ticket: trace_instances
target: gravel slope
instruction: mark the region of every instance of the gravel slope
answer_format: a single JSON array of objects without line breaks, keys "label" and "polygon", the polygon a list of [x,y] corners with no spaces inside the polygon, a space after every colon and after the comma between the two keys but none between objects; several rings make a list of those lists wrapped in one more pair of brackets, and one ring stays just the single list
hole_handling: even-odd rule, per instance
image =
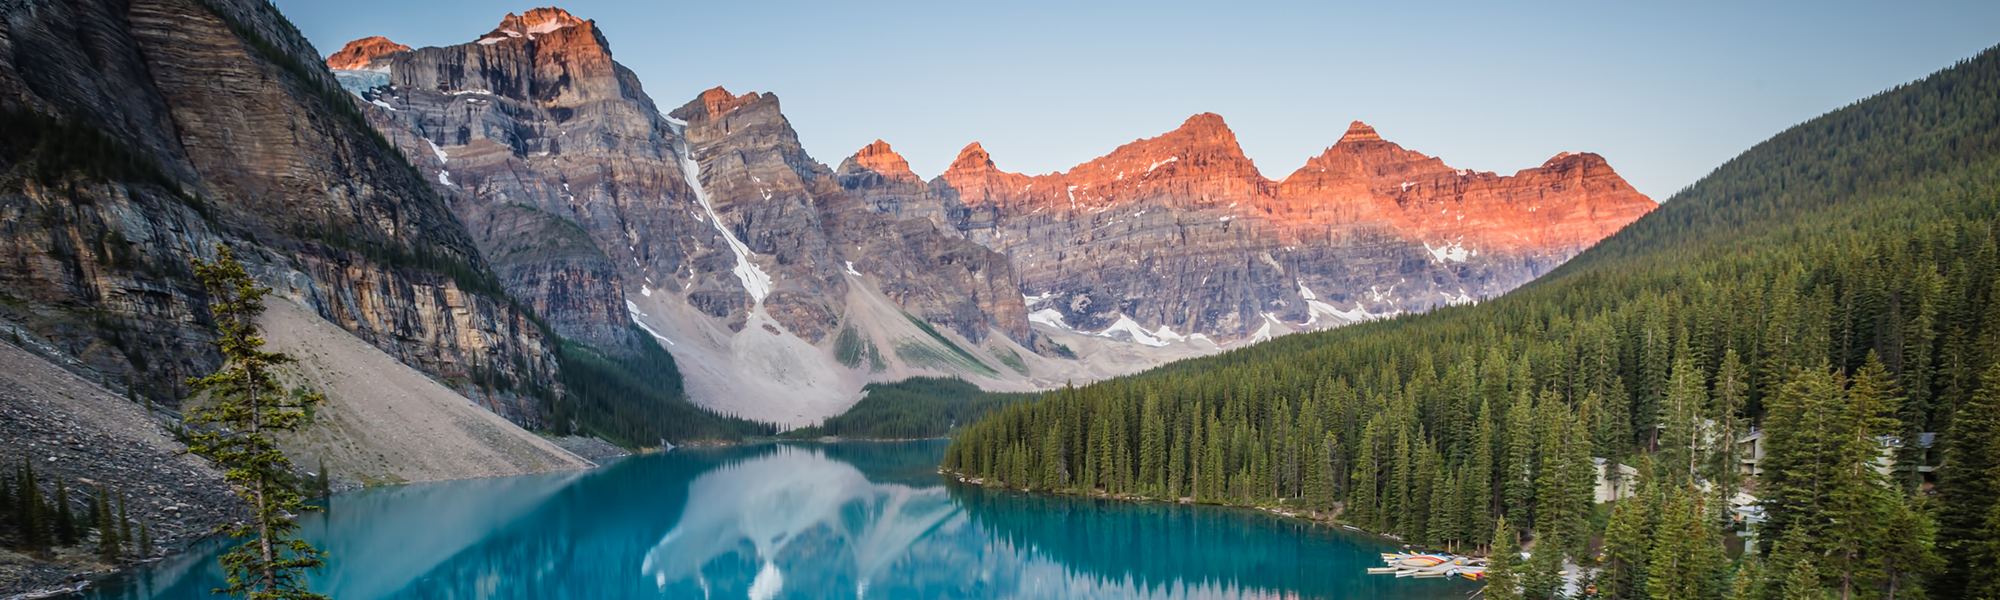
[{"label": "gravel slope", "polygon": [[303,470],[318,471],[322,462],[334,480],[345,486],[476,478],[592,468],[595,464],[519,427],[292,302],[273,297],[261,321],[269,350],[284,352],[299,360],[290,375],[327,396],[328,402],[316,409],[313,426],[286,441],[286,452]]},{"label": "gravel slope", "polygon": [[[93,490],[101,484],[123,489],[129,497],[128,511],[151,526],[157,545],[174,547],[204,535],[216,526],[241,515],[241,505],[217,472],[202,459],[184,453],[185,449],[143,406],[9,343],[0,342],[0,464],[11,470],[25,457],[33,462],[39,479],[52,485],[58,476],[70,483],[73,507],[80,515],[85,501],[78,488]],[[58,551],[54,561],[40,560],[0,550],[0,597],[62,585],[74,574],[109,569],[90,556],[88,542],[84,551]]]}]

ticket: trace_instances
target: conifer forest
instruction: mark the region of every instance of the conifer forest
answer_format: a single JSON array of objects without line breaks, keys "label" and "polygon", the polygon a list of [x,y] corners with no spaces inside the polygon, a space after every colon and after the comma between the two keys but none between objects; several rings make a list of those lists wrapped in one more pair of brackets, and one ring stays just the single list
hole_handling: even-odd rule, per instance
[{"label": "conifer forest", "polygon": [[1801,124],[1739,155],[1619,233],[1525,288],[1487,302],[1275,341],[1015,403],[956,433],[942,467],[972,482],[1037,491],[1264,507],[1390,535],[1422,548],[1495,557],[1486,597],[1643,599],[1722,598],[2000,598],[2000,387],[2000,66],[2000,51],[1990,50],[1945,70]]}]

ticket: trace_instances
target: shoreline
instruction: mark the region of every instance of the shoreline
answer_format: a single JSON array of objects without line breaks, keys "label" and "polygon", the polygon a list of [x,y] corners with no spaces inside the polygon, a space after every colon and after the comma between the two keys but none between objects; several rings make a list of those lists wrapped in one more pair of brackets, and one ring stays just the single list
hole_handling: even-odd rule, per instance
[{"label": "shoreline", "polygon": [[960,473],[939,467],[936,472],[952,481],[967,485],[974,485],[985,488],[1030,494],[1042,494],[1054,496],[1101,499],[1141,503],[1150,502],[1197,506],[1208,506],[1249,510],[1266,513],[1283,518],[1331,528],[1336,528],[1393,542],[1407,549],[1433,550],[1427,547],[1416,546],[1397,536],[1366,530],[1338,520],[1339,511],[1325,517],[1317,517],[1304,512],[1287,510],[1265,506],[1196,501],[1190,497],[1184,497],[1177,500],[1129,495],[1115,495],[1101,492],[1083,493],[1029,489],[990,485],[983,478],[969,478]]}]

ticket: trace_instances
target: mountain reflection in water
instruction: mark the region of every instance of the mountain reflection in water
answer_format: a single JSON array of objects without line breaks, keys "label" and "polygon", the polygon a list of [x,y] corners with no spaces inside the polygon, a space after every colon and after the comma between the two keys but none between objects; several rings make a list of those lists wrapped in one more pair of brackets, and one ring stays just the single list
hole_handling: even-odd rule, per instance
[{"label": "mountain reflection in water", "polygon": [[[1362,571],[1394,546],[1366,537],[1241,510],[1030,495],[948,483],[934,471],[944,442],[759,446],[675,452],[627,459],[595,471],[381,488],[336,496],[327,513],[305,517],[305,535],[329,553],[330,568],[312,579],[314,589],[338,598],[892,598],[1461,598],[1473,587],[1465,582],[1368,577]],[[86,595],[95,598],[203,598],[222,581],[213,559],[219,543],[102,583]]]}]

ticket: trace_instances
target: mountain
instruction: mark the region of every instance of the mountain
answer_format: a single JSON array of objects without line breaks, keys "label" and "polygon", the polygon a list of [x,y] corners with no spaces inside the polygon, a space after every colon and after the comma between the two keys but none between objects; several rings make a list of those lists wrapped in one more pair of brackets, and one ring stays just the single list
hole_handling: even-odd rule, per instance
[{"label": "mountain", "polygon": [[[1222,117],[1204,112],[1164,135],[1137,141],[1064,172],[1032,177],[1003,171],[978,143],[967,146],[946,172],[922,189],[903,175],[844,179],[850,191],[890,212],[932,218],[1013,259],[1039,323],[1076,331],[1119,335],[1149,346],[1187,341],[1192,334],[1219,341],[1262,340],[1286,332],[1330,327],[1496,296],[1538,276],[1655,207],[1595,154],[1562,153],[1540,167],[1505,176],[1448,167],[1440,160],[1403,149],[1357,121],[1340,141],[1280,181],[1266,179],[1238,145]],[[877,143],[842,168],[859,174],[887,147]]]},{"label": "mountain", "polygon": [[[2000,46],[1957,65],[1795,126],[1746,151],[1648,213],[1533,283],[1487,302],[1277,340],[1042,397],[998,410],[956,434],[942,467],[970,480],[1011,488],[1271,507],[1395,536],[1411,545],[1478,553],[1482,544],[1534,541],[1523,585],[1555,579],[1563,564],[1590,565],[1605,597],[1639,597],[1669,589],[1718,598],[1729,568],[1706,489],[1730,498],[1736,513],[1769,517],[1749,528],[1777,569],[1756,585],[1807,597],[1839,588],[1968,598],[1995,559],[1976,550],[1993,538],[2000,425],[2000,167]],[[1594,156],[1560,156],[1513,179],[1569,182],[1541,193],[1521,192],[1499,177],[1445,171],[1434,161],[1394,148],[1358,126],[1339,145],[1280,185],[1384,193],[1456,184],[1469,203],[1519,206],[1523,198],[1619,189]],[[1556,253],[1595,230],[1537,210],[1455,231],[1484,256],[1517,232]],[[1604,463],[1635,465],[1645,492],[1617,502],[1607,525],[1589,518]],[[1393,225],[1418,232],[1456,225],[1421,208]],[[1591,560],[1597,535],[1609,560]],[[1593,202],[1581,210],[1628,214]],[[1637,588],[1649,569],[1655,586]]]},{"label": "mountain", "polygon": [[[630,71],[613,60],[609,45],[596,25],[555,8],[507,16],[493,32],[462,45],[402,50],[387,42],[357,41],[329,60],[348,89],[367,100],[370,121],[418,165],[461,219],[505,286],[561,334],[616,359],[661,346],[673,354],[692,398],[719,412],[801,425],[841,412],[867,381],[935,371],[972,377],[990,386],[1027,389],[1028,361],[1037,344],[1006,258],[930,224],[872,210],[845,195],[833,171],[804,153],[775,95],[711,90],[669,113],[657,108]],[[365,56],[365,64],[335,60]]]},{"label": "mountain", "polygon": [[76,358],[105,378],[172,407],[185,395],[185,379],[216,367],[204,296],[187,271],[189,259],[212,257],[217,244],[228,245],[280,293],[402,361],[445,381],[520,424],[541,424],[532,390],[554,388],[558,366],[549,350],[557,343],[504,294],[467,231],[448,207],[369,125],[294,28],[266,3],[254,1],[158,0],[129,3],[80,2],[9,14],[0,82],[6,125],[0,162],[9,182],[0,197],[9,214],[36,216],[0,223],[0,289],[8,298],[5,317]]},{"label": "mountain", "polygon": [[492,32],[460,45],[411,49],[380,37],[357,40],[327,59],[345,88],[363,100],[369,121],[414,162],[458,216],[505,288],[564,336],[610,358],[627,359],[656,345],[672,355],[691,399],[717,412],[794,425],[810,424],[851,406],[866,383],[926,375],[957,376],[994,390],[1024,391],[1104,378],[1299,330],[1329,327],[1492,296],[1525,282],[1653,207],[1595,155],[1567,154],[1511,177],[1462,171],[1380,140],[1363,125],[1285,182],[1271,182],[1244,156],[1221,116],[1199,114],[1171,134],[1135,142],[1065,173],[1031,177],[1001,171],[976,143],[946,172],[927,182],[880,139],[830,169],[804,151],[775,94],[711,89],[671,111],[657,107],[593,22],[549,7],[506,16]]}]

